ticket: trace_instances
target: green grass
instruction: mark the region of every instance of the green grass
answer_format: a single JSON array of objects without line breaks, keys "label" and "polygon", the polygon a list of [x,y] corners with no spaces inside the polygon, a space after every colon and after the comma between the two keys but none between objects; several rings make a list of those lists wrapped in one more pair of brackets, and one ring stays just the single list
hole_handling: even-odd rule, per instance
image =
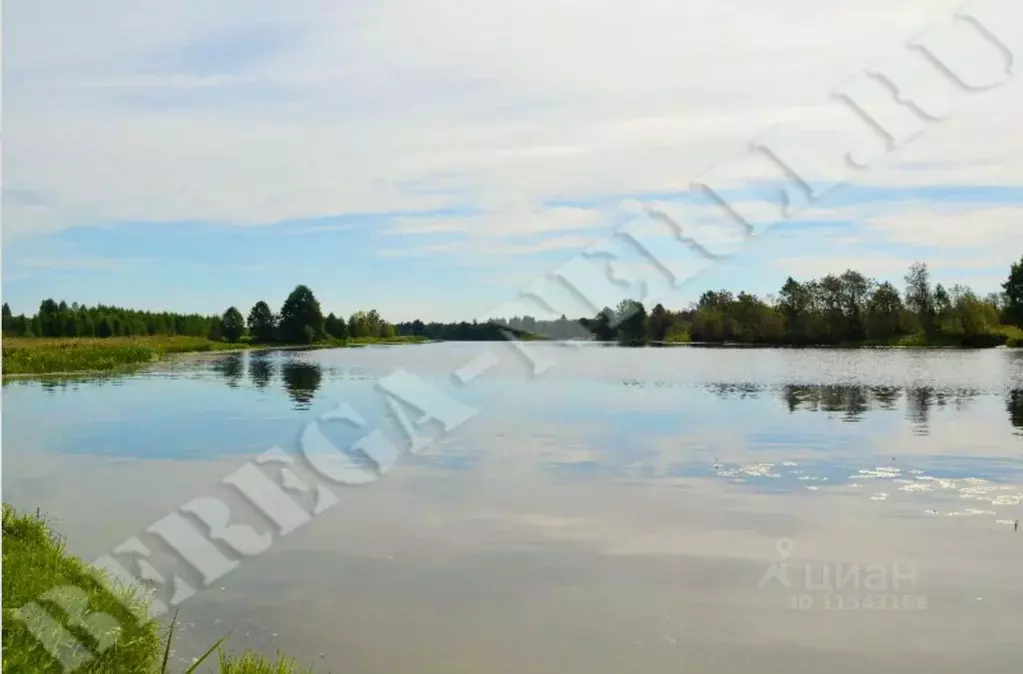
[{"label": "green grass", "polygon": [[1018,327],[1005,325],[1007,326],[1000,326],[999,331],[1006,336],[1005,346],[1015,348],[1023,347],[1023,330]]},{"label": "green grass", "polygon": [[[34,602],[59,621],[64,612],[40,598],[49,591],[57,590],[67,596],[68,588],[80,588],[87,600],[89,610],[110,615],[117,624],[103,625],[99,642],[88,633],[62,620],[63,627],[92,652],[93,657],[74,670],[76,674],[159,674],[167,672],[167,659],[173,637],[173,621],[166,637],[161,637],[158,623],[152,619],[138,620],[135,615],[147,615],[148,598],[142,589],[117,587],[99,579],[96,571],[66,551],[64,543],[38,513],[20,514],[7,504],[3,504],[2,537],[2,671],[14,674],[62,674],[62,668],[19,617],[24,608]],[[233,658],[222,651],[223,638],[214,643],[206,655],[219,654],[219,672],[226,674],[298,674],[312,670],[301,670],[293,660],[280,656],[276,663],[249,651]],[[107,638],[110,645],[101,652],[99,646]],[[186,671],[192,672],[202,663],[201,659]]]},{"label": "green grass", "polygon": [[221,674],[312,674],[312,669],[301,669],[296,661],[278,653],[276,663],[262,656],[247,652],[232,660],[221,651],[219,655],[219,670]]},{"label": "green grass", "polygon": [[[108,614],[118,621],[123,631],[114,644],[80,669],[84,672],[151,672],[161,645],[157,623],[150,621],[140,625],[126,605],[139,608],[145,606],[146,599],[139,590],[127,588],[116,594],[97,579],[85,564],[65,551],[63,541],[54,535],[39,514],[29,515],[19,514],[4,503],[2,524],[3,672],[62,672],[61,667],[27,629],[26,625],[16,617],[18,609],[32,602],[46,606],[38,601],[45,592],[62,587],[81,588],[88,596],[91,609]],[[82,643],[92,643],[81,631],[69,628]],[[48,609],[53,613],[60,609]]]},{"label": "green grass", "polygon": [[688,331],[683,330],[676,332],[672,332],[665,337],[664,343],[669,344],[676,344],[691,343],[692,339]]},{"label": "green grass", "polygon": [[950,347],[973,348],[988,348],[1002,345],[1006,343],[1007,337],[1004,326],[999,326],[988,332],[967,337],[961,334],[939,334],[929,339],[924,333],[920,332],[905,336],[894,341],[894,346],[915,347]]},{"label": "green grass", "polygon": [[[84,338],[4,338],[2,353],[3,375],[34,375],[116,371],[148,364],[171,354],[209,352],[256,348],[274,348],[294,346],[285,344],[260,344],[244,340],[234,343],[215,341],[200,337],[172,336]],[[332,347],[361,346],[373,344],[406,344],[430,341],[425,337],[399,336],[390,338],[362,338],[346,340],[329,340],[308,345],[312,347]]]},{"label": "green grass", "polygon": [[7,338],[3,339],[2,362],[4,374],[48,374],[115,370],[149,363],[170,354],[246,348],[248,344],[243,342],[235,344],[213,341],[198,337],[170,336],[150,337],[123,337],[64,339],[40,338]]}]

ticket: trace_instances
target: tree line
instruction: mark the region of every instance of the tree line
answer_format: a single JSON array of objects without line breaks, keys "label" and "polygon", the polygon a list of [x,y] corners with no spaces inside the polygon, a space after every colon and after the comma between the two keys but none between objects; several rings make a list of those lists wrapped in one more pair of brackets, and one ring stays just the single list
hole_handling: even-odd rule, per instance
[{"label": "tree line", "polygon": [[725,290],[706,291],[689,309],[672,311],[657,303],[649,312],[641,302],[625,299],[615,308],[606,307],[594,317],[570,321],[564,316],[554,321],[541,321],[529,316],[499,319],[499,323],[535,332],[552,339],[592,338],[598,341],[616,341],[625,346],[678,341],[794,345],[837,345],[847,343],[907,343],[988,346],[1006,342],[1007,336],[1001,325],[1023,326],[1023,260],[1013,265],[1000,293],[991,293],[982,298],[966,286],[934,284],[926,263],[914,263],[906,275],[902,293],[891,282],[879,282],[853,270],[803,282],[788,277],[778,294],[762,298],[750,293]]},{"label": "tree line", "polygon": [[696,303],[684,310],[669,310],[659,303],[649,311],[639,300],[623,299],[616,308],[606,307],[592,318],[544,320],[525,315],[483,322],[425,323],[420,320],[390,324],[376,310],[358,311],[347,318],[330,313],[326,317],[309,287],[297,285],[275,314],[266,302],[257,302],[245,317],[235,306],[218,316],[141,311],[102,305],[91,307],[44,299],[36,316],[13,316],[7,304],[3,303],[3,332],[5,336],[50,337],[102,337],[156,335],[187,335],[234,342],[246,338],[259,343],[307,344],[330,338],[342,340],[403,336],[452,341],[491,341],[538,336],[550,339],[587,339],[631,345],[671,342],[688,342],[805,345],[834,345],[846,343],[904,343],[988,346],[1004,343],[1008,337],[1002,325],[1023,326],[1023,260],[1013,264],[1001,291],[981,298],[967,286],[934,284],[926,263],[913,263],[905,277],[902,292],[890,282],[878,282],[853,269],[804,282],[788,277],[777,294],[762,298],[750,293],[714,290],[704,292]]},{"label": "tree line", "polygon": [[35,316],[13,315],[7,303],[2,306],[2,326],[4,337],[51,337],[55,338],[149,336],[200,336],[219,341],[237,342],[245,338],[261,343],[307,344],[327,339],[370,338],[390,338],[397,334],[395,327],[383,319],[376,310],[358,311],[346,319],[331,313],[324,317],[316,296],[307,286],[299,285],[287,297],[278,312],[274,313],[265,301],[258,301],[245,317],[234,305],[220,315],[185,314],[170,312],[151,312],[104,305],[88,306],[47,299],[42,302]]}]

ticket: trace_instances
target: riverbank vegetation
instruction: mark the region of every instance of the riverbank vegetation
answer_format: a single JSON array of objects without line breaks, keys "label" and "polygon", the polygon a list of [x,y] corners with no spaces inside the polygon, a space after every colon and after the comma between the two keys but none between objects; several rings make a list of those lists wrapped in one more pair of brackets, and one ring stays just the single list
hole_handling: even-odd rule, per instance
[{"label": "riverbank vegetation", "polygon": [[[7,338],[3,339],[2,360],[3,375],[43,375],[117,371],[136,367],[160,360],[171,354],[282,348],[304,348],[281,343],[256,343],[244,338],[237,342],[215,341],[202,337],[172,336],[88,338]],[[378,344],[404,344],[422,342],[424,338],[397,336],[389,338],[360,337],[345,340],[329,339],[313,343],[309,348],[355,347]]]},{"label": "riverbank vegetation", "polygon": [[[41,515],[19,513],[4,503],[2,519],[2,583],[3,601],[2,630],[2,667],[4,672],[61,673],[61,665],[29,630],[33,617],[58,621],[46,626],[51,635],[63,628],[69,640],[78,641],[92,656],[74,671],[83,673],[112,672],[131,674],[154,674],[167,671],[165,658],[173,633],[163,637],[157,621],[137,621],[135,614],[145,614],[149,601],[141,588],[116,587],[101,581],[85,563],[67,552],[63,540],[55,535]],[[249,652],[233,658],[219,650],[221,672],[233,674],[298,674],[299,670],[293,661],[286,658],[274,663]],[[88,603],[86,608],[93,613],[87,630],[61,620],[64,613],[52,604],[70,606],[72,587],[80,590]],[[107,614],[115,623],[103,620],[101,614]]]},{"label": "riverbank vegetation", "polygon": [[390,339],[399,335],[394,326],[382,319],[376,311],[358,311],[346,320],[332,313],[325,317],[314,294],[307,286],[299,285],[287,297],[278,312],[274,313],[266,302],[260,301],[253,306],[246,317],[234,306],[227,308],[222,315],[209,315],[143,311],[104,305],[90,307],[51,299],[43,300],[35,316],[13,315],[8,305],[3,303],[3,337],[39,338],[79,338],[150,337],[158,336],[202,338],[213,342],[270,344],[305,345],[332,339]]},{"label": "riverbank vegetation", "polygon": [[[278,345],[354,345],[384,342],[537,340],[592,339],[629,345],[688,343],[727,343],[800,346],[1023,346],[1023,260],[1013,265],[1001,291],[981,297],[965,286],[934,284],[926,264],[914,263],[906,275],[902,292],[889,281],[880,282],[852,269],[803,282],[789,277],[777,293],[763,298],[745,291],[707,290],[689,309],[671,310],[658,303],[649,312],[641,302],[624,298],[615,309],[607,307],[591,318],[544,320],[528,316],[495,319],[487,322],[425,323],[420,320],[391,324],[375,310],[360,310],[345,318],[332,312],[325,316],[311,289],[298,285],[275,314],[266,302],[257,302],[245,316],[234,306],[218,316],[139,311],[99,305],[93,308],[46,299],[35,316],[13,316],[5,302],[3,306],[3,336],[19,338],[96,338],[92,341],[38,343],[37,352],[26,348],[27,342],[4,340],[4,373],[29,372],[42,373],[113,367],[147,362],[165,353]],[[99,341],[128,337],[163,337],[154,343]]]},{"label": "riverbank vegetation", "polygon": [[843,346],[955,346],[960,347],[1023,346],[1023,261],[1013,264],[1002,291],[981,298],[967,286],[934,284],[926,264],[916,263],[907,272],[902,293],[890,282],[879,282],[853,270],[801,282],[789,277],[777,294],[762,298],[746,292],[706,291],[689,309],[672,311],[659,304],[649,311],[637,300],[624,300],[614,309],[606,308],[595,317],[571,321],[563,316],[555,321],[540,321],[528,316],[500,321],[510,327],[532,330],[556,340],[591,335],[593,339],[627,345],[688,342],[801,346],[818,345]]},{"label": "riverbank vegetation", "polygon": [[204,337],[174,336],[156,336],[148,337],[76,338],[72,339],[8,337],[3,340],[2,359],[4,375],[29,374],[50,374],[117,370],[153,362],[169,354],[234,349],[240,345],[211,341]]},{"label": "riverbank vegetation", "polygon": [[235,307],[230,307],[220,316],[142,311],[102,305],[92,307],[50,299],[44,300],[35,316],[13,315],[7,304],[3,303],[3,374],[44,374],[114,370],[149,363],[169,354],[258,347],[305,346],[355,346],[380,343],[404,343],[428,340],[426,336],[402,335],[375,311],[358,311],[346,319],[330,314],[324,318],[318,301],[308,287],[300,285],[286,299],[279,312],[273,313],[266,302],[257,302],[246,317]]}]

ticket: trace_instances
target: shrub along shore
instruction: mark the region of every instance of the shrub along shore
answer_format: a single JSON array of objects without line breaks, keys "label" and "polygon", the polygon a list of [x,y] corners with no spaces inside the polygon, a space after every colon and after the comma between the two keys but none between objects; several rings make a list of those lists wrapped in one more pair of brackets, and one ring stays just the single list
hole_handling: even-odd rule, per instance
[{"label": "shrub along shore", "polygon": [[[162,635],[160,625],[154,620],[140,622],[133,616],[149,605],[142,588],[116,588],[100,580],[84,562],[66,551],[63,540],[57,536],[39,514],[19,513],[4,503],[2,525],[2,583],[3,601],[2,630],[2,671],[63,674],[62,666],[27,628],[34,610],[47,610],[52,619],[59,620],[60,609],[50,609],[48,601],[39,599],[49,591],[70,587],[82,590],[88,600],[88,610],[111,616],[120,627],[120,634],[112,633],[111,626],[94,619],[93,626],[101,625],[104,631],[97,636],[70,624],[62,624],[68,635],[89,650],[92,657],[75,669],[75,673],[164,674],[168,671],[169,653],[173,639],[173,629]],[[293,659],[281,656],[278,661],[272,662],[255,653],[247,652],[235,657],[228,657],[222,649],[224,639],[214,642],[206,658],[217,656],[220,674],[311,674],[312,670],[301,670]],[[204,662],[201,658],[186,671],[191,672]]]}]

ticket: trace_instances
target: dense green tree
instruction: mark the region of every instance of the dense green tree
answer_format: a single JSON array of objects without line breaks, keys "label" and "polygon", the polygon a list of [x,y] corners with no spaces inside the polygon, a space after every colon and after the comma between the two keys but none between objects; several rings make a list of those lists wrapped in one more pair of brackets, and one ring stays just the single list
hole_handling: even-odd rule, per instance
[{"label": "dense green tree", "polygon": [[2,306],[2,332],[6,335],[12,333],[14,328],[14,319],[8,303],[4,302]]},{"label": "dense green tree", "polygon": [[999,315],[996,306],[977,297],[973,291],[961,285],[954,285],[950,293],[950,309],[947,317],[941,326],[942,332],[951,336],[959,337],[962,342],[970,344],[983,345],[985,339],[992,333],[999,323]]},{"label": "dense green tree", "polygon": [[864,314],[868,296],[871,290],[872,282],[860,273],[851,269],[844,272],[840,278],[841,290],[841,304],[846,324],[845,339],[861,340],[865,335],[865,327]]},{"label": "dense green tree", "polygon": [[245,319],[236,307],[230,306],[224,313],[219,322],[219,329],[222,336],[229,342],[237,342],[245,335]]},{"label": "dense green tree", "polygon": [[357,311],[350,316],[348,322],[348,332],[351,337],[356,338],[365,338],[370,336],[371,332],[371,328],[367,312],[363,311]]},{"label": "dense green tree", "polygon": [[223,331],[223,322],[218,320],[210,323],[208,327],[207,338],[212,341],[220,341],[224,338]]},{"label": "dense green tree", "polygon": [[913,314],[919,327],[929,337],[934,335],[936,326],[934,294],[930,284],[930,275],[926,264],[917,262],[912,265],[905,278],[906,286],[905,305]]},{"label": "dense green tree", "polygon": [[666,338],[672,326],[672,319],[668,312],[662,304],[658,303],[651,311],[648,320],[647,330],[650,341],[663,342]]},{"label": "dense green tree", "polygon": [[1021,261],[1012,264],[1008,278],[1002,285],[1004,293],[1004,313],[1011,324],[1018,326],[1023,326],[1023,258]]},{"label": "dense green tree", "polygon": [[646,344],[648,340],[647,331],[647,311],[641,302],[633,300],[623,300],[617,308],[615,317],[618,331],[618,340],[620,344],[633,346]]},{"label": "dense green tree", "polygon": [[806,285],[795,280],[790,275],[780,291],[778,307],[784,317],[786,324],[786,333],[797,343],[810,342],[814,334],[812,322],[813,309],[811,289]]},{"label": "dense green tree", "polygon": [[79,323],[75,314],[70,312],[65,312],[61,319],[62,323],[61,336],[68,337],[76,337],[80,336]]},{"label": "dense green tree", "polygon": [[272,342],[276,340],[277,325],[276,318],[265,301],[258,301],[251,309],[247,319],[248,328],[252,339],[258,342]]},{"label": "dense green tree", "polygon": [[867,303],[866,318],[866,336],[874,340],[888,340],[903,333],[903,303],[896,288],[889,281],[876,286]]},{"label": "dense green tree", "polygon": [[324,336],[324,325],[325,321],[319,303],[310,289],[304,285],[298,285],[286,299],[281,309],[278,329],[281,340],[285,342],[308,344]]},{"label": "dense green tree", "polygon": [[604,307],[594,319],[583,319],[583,325],[594,337],[597,341],[608,342],[616,340],[617,336],[617,330],[615,312],[609,307]]},{"label": "dense green tree", "polygon": [[333,312],[329,314],[325,320],[325,330],[328,335],[336,339],[345,339],[348,333],[346,321],[337,317]]},{"label": "dense green tree", "polygon": [[63,326],[60,319],[58,304],[52,299],[47,299],[42,301],[37,315],[41,336],[50,337],[59,337]]},{"label": "dense green tree", "polygon": [[357,311],[349,318],[348,325],[348,335],[355,338],[363,338],[380,337],[388,329],[383,327],[386,323],[375,309],[367,311]]},{"label": "dense green tree", "polygon": [[934,300],[934,319],[936,323],[936,327],[940,329],[945,324],[952,318],[952,303],[951,298],[948,292],[941,283],[937,283],[935,287],[933,296]]}]

